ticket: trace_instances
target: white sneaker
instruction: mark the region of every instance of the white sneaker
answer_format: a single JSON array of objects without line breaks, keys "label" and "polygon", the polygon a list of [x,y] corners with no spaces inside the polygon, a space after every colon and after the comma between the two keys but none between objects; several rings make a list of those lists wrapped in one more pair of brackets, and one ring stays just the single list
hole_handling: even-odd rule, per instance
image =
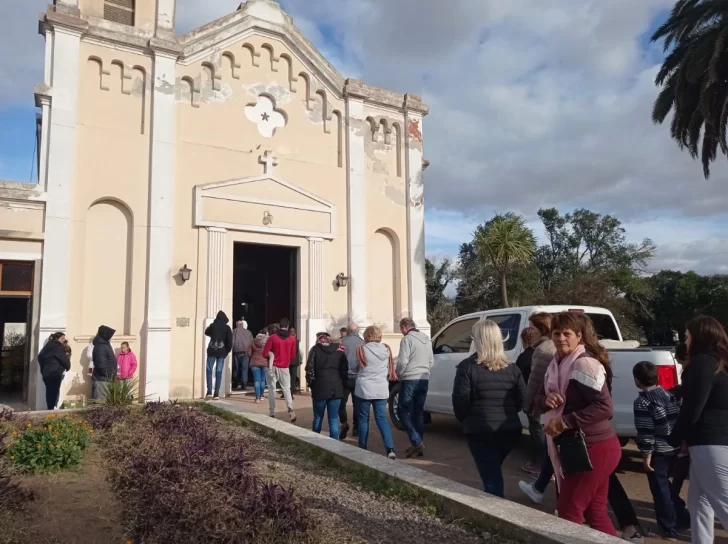
[{"label": "white sneaker", "polygon": [[525,493],[533,503],[540,505],[543,503],[544,498],[543,494],[535,490],[533,484],[523,481],[519,481],[519,487],[521,491]]},{"label": "white sneaker", "polygon": [[644,544],[644,536],[638,531],[630,535],[625,534],[627,533],[622,533],[621,538],[623,540],[630,542],[634,544]]}]

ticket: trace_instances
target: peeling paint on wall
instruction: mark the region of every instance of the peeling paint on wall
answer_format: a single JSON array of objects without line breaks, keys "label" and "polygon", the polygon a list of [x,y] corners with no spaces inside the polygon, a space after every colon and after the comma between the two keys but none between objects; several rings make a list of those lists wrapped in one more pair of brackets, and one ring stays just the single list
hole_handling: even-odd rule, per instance
[{"label": "peeling paint on wall", "polygon": [[386,184],[384,188],[384,196],[393,203],[398,206],[405,206],[406,202],[406,196],[402,190],[398,188],[388,184]]},{"label": "peeling paint on wall", "polygon": [[[311,105],[311,109],[307,111],[307,116],[312,123],[318,124],[323,122],[323,108],[322,103],[318,100],[313,100],[313,104]],[[305,107],[306,102],[305,98],[303,101],[304,107]]]},{"label": "peeling paint on wall", "polygon": [[255,83],[253,84],[243,85],[242,88],[248,95],[257,99],[262,94],[267,94],[271,96],[277,105],[283,105],[291,102],[292,98],[290,90],[276,83]]},{"label": "peeling paint on wall", "polygon": [[420,129],[420,124],[419,120],[409,120],[408,130],[410,137],[421,143],[423,139],[422,133]]}]

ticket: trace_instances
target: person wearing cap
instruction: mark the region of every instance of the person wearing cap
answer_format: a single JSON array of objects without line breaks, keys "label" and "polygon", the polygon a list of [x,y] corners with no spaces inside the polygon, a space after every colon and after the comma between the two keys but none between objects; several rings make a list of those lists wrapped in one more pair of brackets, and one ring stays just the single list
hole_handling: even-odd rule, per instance
[{"label": "person wearing cap", "polygon": [[306,378],[313,402],[313,419],[312,430],[317,433],[321,432],[323,424],[324,414],[327,412],[330,437],[335,440],[339,438],[339,406],[343,397],[348,373],[348,365],[345,353],[339,349],[339,345],[330,343],[328,335],[319,333],[317,337],[317,342],[311,350],[306,365]]}]

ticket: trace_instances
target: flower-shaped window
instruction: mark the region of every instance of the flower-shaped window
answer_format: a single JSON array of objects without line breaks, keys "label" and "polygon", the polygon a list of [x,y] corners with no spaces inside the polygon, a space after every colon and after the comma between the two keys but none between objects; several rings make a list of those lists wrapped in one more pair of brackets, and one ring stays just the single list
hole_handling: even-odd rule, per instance
[{"label": "flower-shaped window", "polygon": [[245,111],[246,117],[252,122],[256,124],[261,135],[267,138],[271,138],[275,133],[276,129],[285,127],[287,123],[287,118],[284,112],[276,109],[274,100],[269,95],[260,95],[257,104],[253,104],[246,106]]}]

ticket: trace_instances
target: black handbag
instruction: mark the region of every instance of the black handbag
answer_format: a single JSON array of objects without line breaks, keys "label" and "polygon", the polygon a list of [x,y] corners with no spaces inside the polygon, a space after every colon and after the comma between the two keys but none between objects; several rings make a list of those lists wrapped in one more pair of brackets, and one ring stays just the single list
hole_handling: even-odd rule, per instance
[{"label": "black handbag", "polygon": [[562,473],[566,475],[592,471],[593,468],[586,445],[583,432],[580,428],[575,430],[567,430],[553,439],[556,447],[559,460],[561,465]]}]

